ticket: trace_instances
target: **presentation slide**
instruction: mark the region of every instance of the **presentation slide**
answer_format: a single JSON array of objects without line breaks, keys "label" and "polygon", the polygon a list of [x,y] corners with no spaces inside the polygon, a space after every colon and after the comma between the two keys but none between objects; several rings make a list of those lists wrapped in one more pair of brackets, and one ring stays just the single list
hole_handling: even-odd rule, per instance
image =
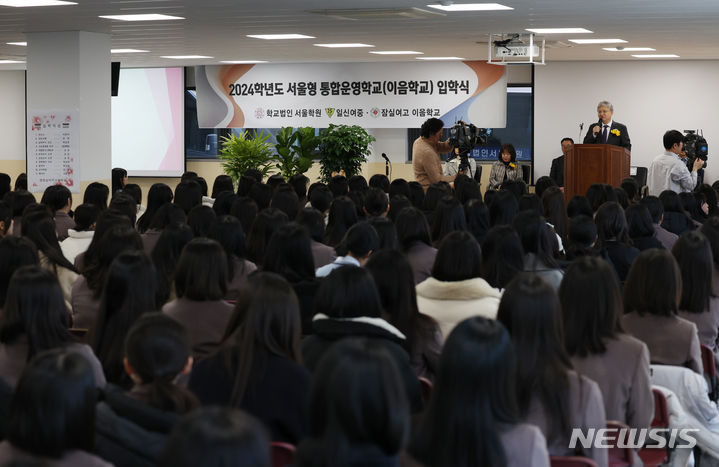
[{"label": "presentation slide", "polygon": [[180,177],[185,170],[184,151],[184,83],[183,68],[121,69],[118,96],[112,98],[112,166],[125,168],[130,176],[165,177]]}]

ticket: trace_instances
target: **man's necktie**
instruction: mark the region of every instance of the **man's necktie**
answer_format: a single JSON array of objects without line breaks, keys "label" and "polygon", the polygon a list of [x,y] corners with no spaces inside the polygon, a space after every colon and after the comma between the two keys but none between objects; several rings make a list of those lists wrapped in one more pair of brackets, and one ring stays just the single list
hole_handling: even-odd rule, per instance
[{"label": "man's necktie", "polygon": [[608,125],[604,124],[606,125],[603,125],[602,139],[602,143],[605,144],[606,144],[608,137]]}]

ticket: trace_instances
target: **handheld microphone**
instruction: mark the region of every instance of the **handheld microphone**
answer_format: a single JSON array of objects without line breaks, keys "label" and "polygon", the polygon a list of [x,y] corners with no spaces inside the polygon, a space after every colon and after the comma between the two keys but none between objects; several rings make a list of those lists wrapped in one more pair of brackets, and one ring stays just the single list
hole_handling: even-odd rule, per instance
[{"label": "handheld microphone", "polygon": [[580,122],[579,127],[579,132],[578,141],[581,141],[582,139],[582,132],[584,127],[584,123],[582,122]]},{"label": "handheld microphone", "polygon": [[385,161],[390,162],[387,155],[384,153],[382,153],[381,156]]}]

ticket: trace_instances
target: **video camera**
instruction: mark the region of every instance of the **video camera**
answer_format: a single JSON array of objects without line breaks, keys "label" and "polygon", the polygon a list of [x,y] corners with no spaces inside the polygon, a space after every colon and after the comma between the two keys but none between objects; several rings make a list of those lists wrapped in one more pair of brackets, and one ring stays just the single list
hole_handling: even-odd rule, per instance
[{"label": "video camera", "polygon": [[687,164],[690,170],[697,158],[704,161],[702,168],[707,168],[708,148],[707,140],[703,136],[703,131],[700,135],[700,130],[684,130],[685,135],[684,140],[684,150],[687,157]]},{"label": "video camera", "polygon": [[[460,159],[459,170],[461,171],[469,168],[468,154],[476,145],[486,145],[488,136],[492,131],[484,128],[478,128],[472,124],[468,124],[460,120],[456,124],[449,128],[449,144],[459,150],[459,154]],[[456,156],[451,155],[449,161]]]}]

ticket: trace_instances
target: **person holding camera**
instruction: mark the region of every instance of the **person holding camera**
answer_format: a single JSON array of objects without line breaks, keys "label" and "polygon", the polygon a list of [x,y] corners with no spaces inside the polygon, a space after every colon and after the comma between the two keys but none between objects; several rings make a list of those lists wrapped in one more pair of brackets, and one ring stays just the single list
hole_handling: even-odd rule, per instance
[{"label": "person holding camera", "polygon": [[[443,175],[440,153],[446,153],[451,151],[455,148],[446,141],[440,141],[444,125],[443,121],[437,118],[430,118],[422,124],[420,136],[413,142],[412,155],[413,167],[416,181],[420,183],[425,192],[430,185],[442,181],[453,182],[457,174],[451,175]],[[463,170],[458,173],[464,173]]]},{"label": "person holding camera", "polygon": [[658,196],[663,190],[670,190],[677,193],[693,191],[697,184],[697,171],[703,167],[704,161],[698,158],[694,161],[691,172],[680,156],[684,148],[684,135],[676,130],[668,130],[663,137],[665,152],[654,159],[649,167],[647,180],[648,190],[650,195]]},{"label": "person holding camera", "polygon": [[489,189],[498,189],[508,180],[522,180],[522,171],[516,161],[516,151],[512,144],[503,144],[497,161],[493,163],[490,174],[489,185]]}]

